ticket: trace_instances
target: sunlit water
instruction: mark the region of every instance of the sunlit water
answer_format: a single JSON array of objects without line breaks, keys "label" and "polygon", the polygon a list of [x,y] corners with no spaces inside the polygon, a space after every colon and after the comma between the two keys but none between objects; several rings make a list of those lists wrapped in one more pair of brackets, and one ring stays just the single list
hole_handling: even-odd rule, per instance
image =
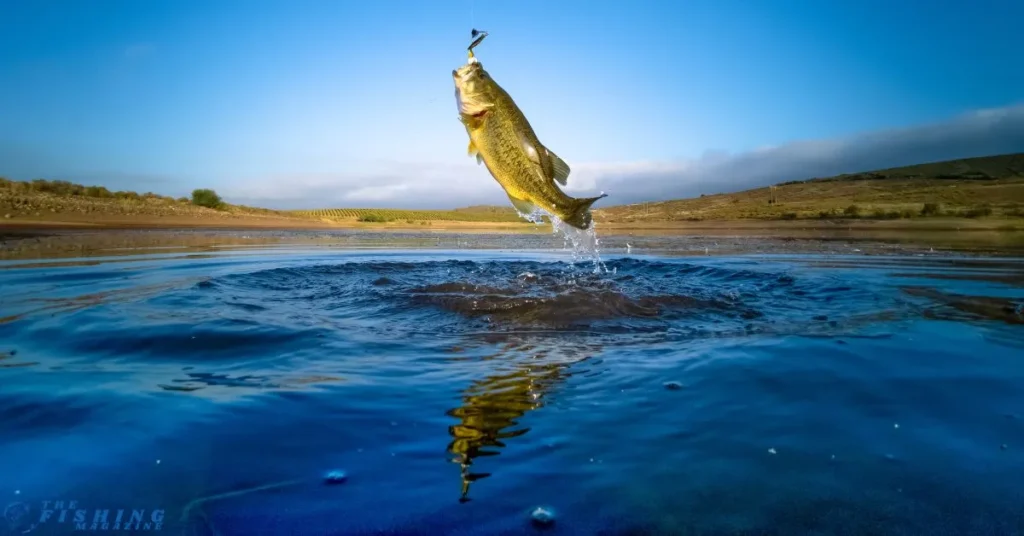
[{"label": "sunlit water", "polygon": [[[527,251],[508,244],[504,250],[278,248],[214,252],[197,259],[175,254],[25,264],[14,260],[0,265],[0,480],[0,533],[74,534],[76,509],[87,529],[114,526],[119,509],[152,524],[154,511],[163,510],[162,534],[527,534],[537,532],[529,513],[541,506],[556,513],[550,534],[1018,534],[1024,526],[1024,269],[1022,261],[918,256],[671,256],[616,252],[574,258],[561,251]],[[343,470],[348,478],[331,486],[323,475]]]}]

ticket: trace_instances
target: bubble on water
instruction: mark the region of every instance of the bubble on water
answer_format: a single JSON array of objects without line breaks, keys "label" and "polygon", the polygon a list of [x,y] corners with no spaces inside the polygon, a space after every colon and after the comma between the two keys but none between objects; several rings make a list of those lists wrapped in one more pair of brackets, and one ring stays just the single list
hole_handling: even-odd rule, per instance
[{"label": "bubble on water", "polygon": [[555,522],[555,514],[551,508],[537,507],[531,514],[531,519],[534,524],[540,526],[549,526]]},{"label": "bubble on water", "polygon": [[344,482],[347,480],[347,475],[344,471],[338,470],[333,470],[326,473],[324,477],[325,483],[330,484],[336,484]]},{"label": "bubble on water", "polygon": [[538,279],[537,275],[531,272],[527,271],[519,274],[517,278],[522,279],[528,281],[532,281]]}]

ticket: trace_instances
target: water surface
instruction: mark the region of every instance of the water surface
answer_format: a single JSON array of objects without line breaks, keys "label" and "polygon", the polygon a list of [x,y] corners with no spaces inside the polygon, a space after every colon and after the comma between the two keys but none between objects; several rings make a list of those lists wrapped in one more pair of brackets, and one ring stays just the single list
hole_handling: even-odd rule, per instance
[{"label": "water surface", "polygon": [[[530,534],[530,511],[541,505],[557,513],[551,534],[1019,534],[1024,526],[1024,260],[935,253],[932,247],[888,249],[886,255],[864,256],[839,243],[832,252],[805,253],[799,247],[702,254],[714,240],[647,249],[630,237],[630,253],[608,246],[602,270],[529,237],[505,237],[498,248],[449,247],[421,242],[335,248],[309,244],[125,254],[0,262],[0,507],[8,505],[0,531],[33,528],[34,534],[74,533],[73,510],[84,510],[89,530],[98,511],[164,511],[162,532],[181,534]],[[330,470],[346,471],[345,482],[328,486],[322,477]],[[59,511],[40,521],[58,500],[69,513],[62,524]]]}]

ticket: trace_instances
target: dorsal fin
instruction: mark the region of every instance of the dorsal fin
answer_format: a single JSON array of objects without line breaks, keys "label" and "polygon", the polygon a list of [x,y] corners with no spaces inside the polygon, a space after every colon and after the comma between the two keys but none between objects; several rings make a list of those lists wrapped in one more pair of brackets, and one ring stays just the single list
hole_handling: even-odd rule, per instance
[{"label": "dorsal fin", "polygon": [[567,163],[550,150],[545,147],[544,150],[546,153],[551,164],[553,177],[557,182],[563,186],[567,185],[567,179],[570,173],[570,169]]}]

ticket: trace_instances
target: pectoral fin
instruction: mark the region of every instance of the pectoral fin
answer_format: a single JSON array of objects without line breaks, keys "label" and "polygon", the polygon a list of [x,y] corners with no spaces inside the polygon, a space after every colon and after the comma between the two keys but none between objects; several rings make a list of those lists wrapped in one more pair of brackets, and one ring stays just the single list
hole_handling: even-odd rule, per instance
[{"label": "pectoral fin", "polygon": [[529,215],[533,213],[537,208],[534,204],[526,200],[519,199],[509,194],[508,196],[512,204],[517,211],[524,217]]},{"label": "pectoral fin", "polygon": [[474,157],[479,165],[483,162],[482,156],[480,155],[479,151],[476,147],[474,141],[470,139],[467,151],[469,156]]}]

